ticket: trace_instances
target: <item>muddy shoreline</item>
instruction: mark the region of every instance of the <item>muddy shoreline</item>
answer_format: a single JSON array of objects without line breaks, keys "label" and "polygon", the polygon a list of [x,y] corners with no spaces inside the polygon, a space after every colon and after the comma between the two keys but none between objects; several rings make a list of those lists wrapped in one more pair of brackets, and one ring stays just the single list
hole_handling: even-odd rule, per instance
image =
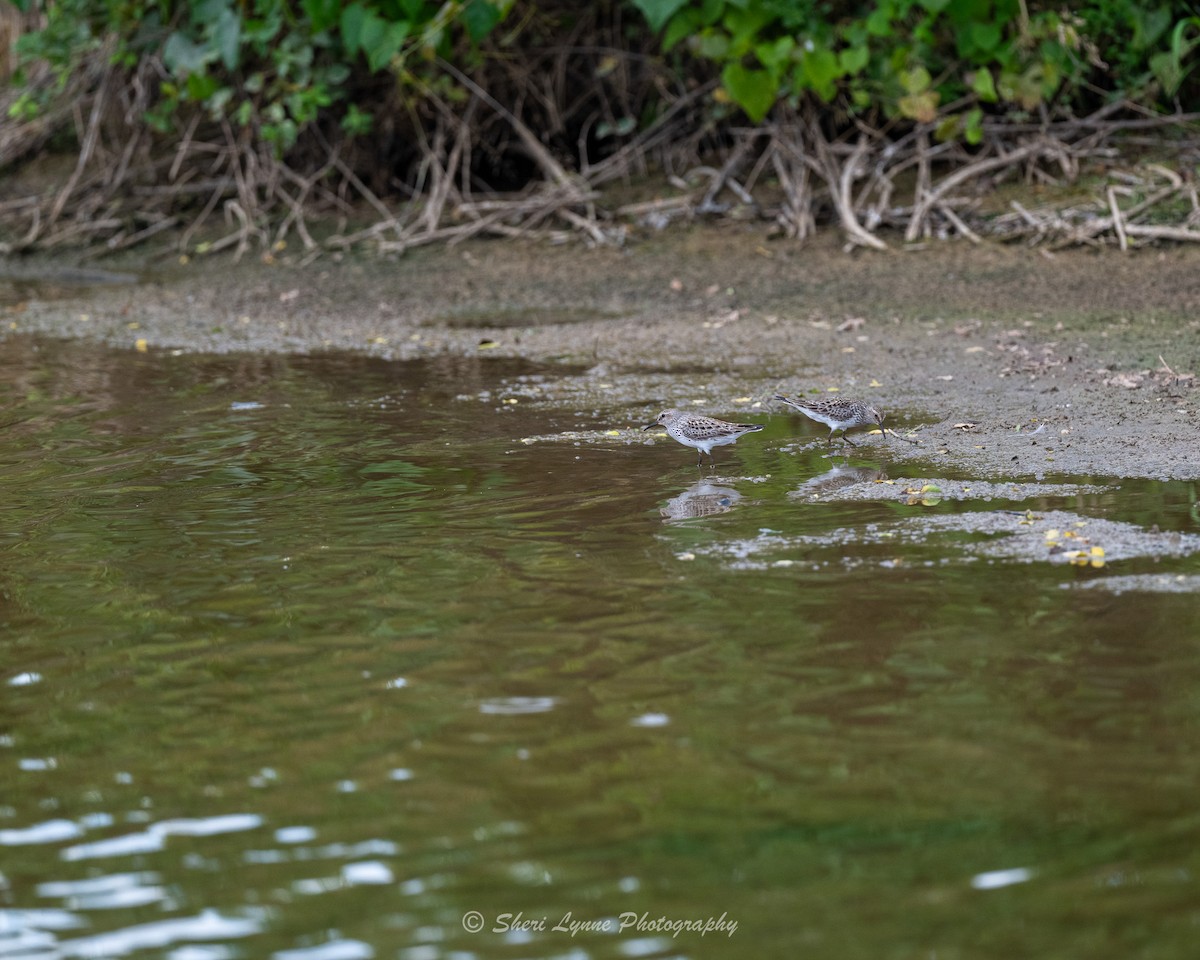
[{"label": "muddy shoreline", "polygon": [[[103,270],[66,262],[8,261],[0,265],[0,308],[6,313],[5,333],[93,339],[123,347],[208,352],[311,353],[342,349],[397,359],[453,354],[480,358],[519,357],[549,365],[569,365],[575,376],[547,379],[537,399],[610,421],[620,435],[595,442],[631,442],[630,424],[644,422],[665,406],[682,404],[719,416],[790,416],[768,400],[774,392],[830,391],[867,398],[889,413],[888,424],[918,444],[863,437],[865,448],[887,441],[889,462],[924,460],[979,477],[1036,478],[1051,476],[1198,478],[1195,374],[1200,368],[1200,251],[1178,246],[1123,254],[1111,250],[1046,253],[1025,248],[943,243],[912,251],[846,254],[832,233],[805,245],[767,241],[761,228],[729,224],[669,231],[619,250],[488,241],[416,251],[401,259],[323,258],[305,266],[285,251],[268,262],[219,259],[179,262],[103,261]],[[807,423],[796,422],[799,439],[819,442]]]}]

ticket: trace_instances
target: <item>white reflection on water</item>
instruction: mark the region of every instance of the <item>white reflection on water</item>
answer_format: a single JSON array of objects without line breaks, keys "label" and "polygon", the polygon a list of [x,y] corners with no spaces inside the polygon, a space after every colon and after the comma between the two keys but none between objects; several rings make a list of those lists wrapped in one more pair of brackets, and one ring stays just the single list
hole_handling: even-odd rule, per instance
[{"label": "white reflection on water", "polygon": [[983,890],[999,889],[1003,887],[1028,881],[1033,877],[1033,871],[1028,868],[1013,868],[981,873],[974,876],[971,881],[971,885],[974,889]]},{"label": "white reflection on water", "polygon": [[150,826],[146,831],[71,846],[61,851],[62,860],[73,861],[111,856],[124,856],[161,850],[164,846],[167,837],[174,835],[200,837],[254,829],[262,825],[264,819],[258,814],[229,814],[205,818],[167,820]]},{"label": "white reflection on water", "polygon": [[138,950],[163,948],[177,942],[232,939],[250,936],[260,932],[262,927],[257,920],[224,917],[214,910],[205,910],[196,916],[155,921],[95,935],[61,942],[58,946],[58,955],[62,957],[101,958],[124,956]]},{"label": "white reflection on water", "polygon": [[278,828],[275,832],[275,838],[277,842],[288,844],[307,842],[315,839],[317,835],[316,830],[310,826],[302,825]]},{"label": "white reflection on water", "polygon": [[667,714],[661,713],[648,713],[638,716],[630,721],[630,725],[641,727],[661,727],[670,724],[670,718]]},{"label": "white reflection on water", "polygon": [[341,873],[342,879],[347,885],[384,885],[391,884],[394,880],[394,874],[388,866],[380,861],[365,861],[343,865]]},{"label": "white reflection on water", "polygon": [[84,832],[82,827],[73,821],[62,819],[55,819],[23,828],[0,830],[0,845],[11,846],[60,842],[78,837]]},{"label": "white reflection on water", "polygon": [[368,960],[376,955],[373,948],[364,942],[353,940],[338,940],[315,946],[277,951],[272,954],[272,960]]},{"label": "white reflection on water", "polygon": [[[40,930],[65,930],[86,926],[86,922],[70,911],[59,909],[0,909],[0,933],[6,934],[32,928]],[[11,951],[5,950],[5,954]]]},{"label": "white reflection on water", "polygon": [[547,712],[553,709],[559,699],[555,697],[507,697],[490,699],[480,702],[479,711],[484,714],[499,715],[511,715],[530,714]]},{"label": "white reflection on water", "polygon": [[50,881],[37,884],[38,896],[63,899],[69,908],[81,910],[126,908],[166,900],[166,891],[160,884],[161,877],[156,872],[131,872],[64,881]]},{"label": "white reflection on water", "polygon": [[317,847],[294,847],[287,849],[251,849],[243,852],[243,859],[249,863],[269,863],[302,862],[326,859],[348,859],[369,856],[398,856],[401,852],[401,846],[390,840],[378,838],[351,844],[339,842]]}]

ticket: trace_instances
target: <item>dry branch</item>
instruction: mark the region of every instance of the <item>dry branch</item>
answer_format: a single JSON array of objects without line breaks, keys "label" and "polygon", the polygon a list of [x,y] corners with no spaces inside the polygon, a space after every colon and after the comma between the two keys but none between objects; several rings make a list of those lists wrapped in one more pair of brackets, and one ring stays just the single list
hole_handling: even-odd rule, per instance
[{"label": "dry branch", "polygon": [[[141,120],[158,88],[162,65],[148,60],[128,75],[97,55],[38,124],[8,124],[0,133],[0,162],[28,154],[58,129],[74,127],[80,146],[73,170],[58,190],[0,201],[1,254],[84,242],[94,256],[135,246],[178,226],[177,249],[231,249],[240,257],[256,244],[268,251],[295,233],[309,258],[327,250],[367,244],[385,253],[483,235],[559,240],[572,235],[593,244],[621,244],[628,221],[658,229],[674,219],[726,212],[725,190],[774,229],[802,241],[821,223],[838,223],[849,245],[885,250],[888,227],[902,231],[905,239],[956,234],[975,244],[989,237],[1058,247],[1112,243],[1124,250],[1148,241],[1193,242],[1200,237],[1200,203],[1194,182],[1171,167],[1149,164],[1133,175],[1112,169],[1089,205],[1029,210],[1013,200],[1010,213],[984,218],[975,199],[1006,177],[1055,184],[1076,182],[1082,164],[1113,161],[1120,138],[1163,131],[1182,135],[1200,114],[1149,115],[1132,103],[1113,102],[1083,118],[1046,115],[1040,123],[984,122],[982,144],[934,143],[935,124],[873,126],[865,119],[779,104],[770,123],[757,127],[714,125],[706,104],[718,80],[679,90],[651,57],[622,56],[606,81],[597,83],[594,63],[569,44],[531,54],[534,60],[490,60],[472,77],[447,62],[439,65],[466,94],[461,103],[430,93],[393,111],[387,139],[407,146],[404,162],[376,154],[373,140],[327,140],[328,127],[312,126],[289,156],[280,160],[256,128],[215,121],[198,109],[172,143],[157,142]],[[628,202],[608,210],[600,187],[616,179],[632,183],[653,170],[681,189],[678,196]],[[514,163],[529,180],[511,193],[495,190],[488,172]],[[634,136],[594,135],[601,122],[616,131],[625,119],[651,112],[659,118]],[[309,229],[312,218],[331,212],[338,218],[335,235],[317,243]],[[214,240],[213,215],[220,208],[229,227]],[[1181,142],[1181,154],[1200,148],[1200,135]],[[708,178],[683,182],[673,173],[686,170]],[[1144,198],[1121,210],[1135,189]],[[349,221],[365,211],[371,223]]]}]

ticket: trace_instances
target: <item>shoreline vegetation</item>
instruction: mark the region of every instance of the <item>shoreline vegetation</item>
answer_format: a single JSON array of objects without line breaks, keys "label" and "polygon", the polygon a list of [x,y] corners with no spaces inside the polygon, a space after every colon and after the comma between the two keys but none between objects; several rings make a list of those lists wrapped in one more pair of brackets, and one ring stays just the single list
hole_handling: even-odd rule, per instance
[{"label": "shoreline vegetation", "polygon": [[682,222],[726,218],[760,223],[768,235],[804,240],[826,225],[838,228],[847,248],[888,249],[948,236],[1060,248],[1200,241],[1200,74],[1200,6],[1178,0],[1151,6],[1126,0],[1087,0],[1070,12],[1032,0],[886,0],[870,4],[768,0],[447,0],[361,0],[122,2],[116,0],[0,1],[0,171],[0,255],[73,250],[88,260],[156,244],[178,254],[302,252],[307,259],[354,247],[391,254],[488,235],[620,247],[628,237]]}]

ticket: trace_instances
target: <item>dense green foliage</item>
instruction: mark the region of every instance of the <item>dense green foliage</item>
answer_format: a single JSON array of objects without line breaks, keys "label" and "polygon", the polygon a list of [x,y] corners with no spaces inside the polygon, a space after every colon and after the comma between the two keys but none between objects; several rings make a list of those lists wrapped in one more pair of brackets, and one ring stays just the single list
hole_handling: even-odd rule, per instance
[{"label": "dense green foliage", "polygon": [[[26,121],[74,96],[70,83],[87,68],[114,67],[136,93],[122,106],[126,123],[141,123],[169,138],[205,117],[220,126],[222,142],[253,143],[281,158],[307,146],[313,169],[339,140],[359,138],[359,172],[386,178],[394,168],[413,185],[432,152],[428,144],[469,97],[491,103],[487,118],[503,117],[537,131],[550,150],[570,154],[587,139],[600,155],[653,124],[687,91],[705,91],[691,116],[693,126],[720,132],[722,120],[759,122],[803,108],[824,119],[834,134],[856,122],[886,132],[926,123],[943,140],[980,143],[985,117],[1077,116],[1121,97],[1164,112],[1196,102],[1200,75],[1193,71],[1200,46],[1200,14],[1194,0],[1085,0],[1068,11],[1045,0],[601,0],[152,0],[42,0],[17,0],[33,17],[18,46],[23,66],[14,78],[21,95],[8,97],[8,116]],[[470,162],[489,184],[522,185],[521,150],[503,152],[513,129],[475,127],[472,141],[485,146]]]},{"label": "dense green foliage", "polygon": [[[400,83],[421,87],[410,64],[426,65],[438,57],[468,59],[477,44],[506,14],[513,0],[450,0],[441,4],[419,0],[369,0],[346,4],[333,0],[255,0],[243,4],[232,0],[132,0],[62,0],[46,7],[47,27],[21,37],[19,48],[25,59],[44,59],[64,76],[104,43],[112,44],[114,61],[131,68],[145,58],[157,58],[164,69],[157,102],[145,119],[160,130],[169,128],[185,103],[203,104],[214,116],[225,116],[242,126],[254,124],[264,138],[285,148],[294,143],[299,131],[327,108],[335,108],[347,133],[364,133],[371,128],[371,112],[348,100],[348,81],[354,73],[393,73]],[[14,112],[34,113],[39,105],[28,95],[13,108]]]},{"label": "dense green foliage", "polygon": [[[1128,94],[1148,103],[1168,104],[1187,83],[1200,39],[1200,17],[1192,4],[1175,0],[1150,5],[1134,0],[1086,0],[1068,12],[1054,4],[1021,0],[884,0],[872,4],[843,0],[628,0],[660,34],[661,48],[683,74],[708,62],[721,73],[715,101],[736,104],[755,122],[765,118],[778,101],[813,97],[824,103],[838,102],[848,111],[928,122],[943,118],[942,135],[977,140],[982,112],[990,105],[1027,111],[1055,101],[1074,108],[1102,91]],[[467,68],[481,55],[480,46],[511,11],[513,0],[358,0],[347,5],[333,0],[189,0],[63,0],[46,6],[44,28],[20,38],[23,58],[47,61],[64,74],[106,43],[117,62],[130,66],[150,56],[163,64],[158,97],[146,120],[162,130],[168,128],[184,103],[196,103],[243,126],[254,122],[264,138],[286,147],[324,110],[331,108],[349,134],[367,132],[371,125],[371,104],[349,102],[350,76],[389,74],[416,92],[436,78],[429,66],[438,56]],[[531,3],[522,13],[552,12],[567,34],[573,22],[570,3]],[[510,55],[523,42],[519,25],[502,43]],[[29,95],[15,105],[14,113],[36,113],[37,102]]]},{"label": "dense green foliage", "polygon": [[826,104],[840,99],[851,112],[881,111],[886,117],[931,122],[943,115],[942,135],[963,134],[968,141],[977,140],[985,104],[1028,111],[1056,100],[1074,108],[1095,97],[1096,87],[1153,103],[1176,96],[1186,78],[1200,35],[1200,18],[1189,4],[1164,2],[1155,7],[1131,0],[1086,0],[1068,12],[1056,5],[1018,0],[881,0],[877,3],[815,0],[632,0],[656,29],[661,29],[664,51],[683,50],[720,67],[724,94],[756,121],[763,119],[781,97],[793,101],[810,94]]}]

